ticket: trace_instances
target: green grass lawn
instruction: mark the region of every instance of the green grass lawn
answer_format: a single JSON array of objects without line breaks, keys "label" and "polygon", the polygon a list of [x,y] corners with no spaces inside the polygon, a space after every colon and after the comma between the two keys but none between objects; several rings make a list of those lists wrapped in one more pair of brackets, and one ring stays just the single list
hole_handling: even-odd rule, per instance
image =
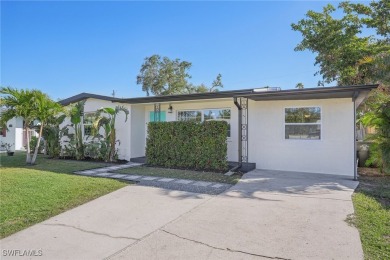
[{"label": "green grass lawn", "polygon": [[365,259],[390,259],[390,176],[382,177],[377,177],[361,176],[359,179],[360,183],[358,188],[353,196],[353,202],[355,210],[355,218],[354,222],[359,230],[363,248]]},{"label": "green grass lawn", "polygon": [[147,176],[154,176],[171,178],[175,178],[195,180],[200,181],[219,182],[223,183],[236,184],[241,177],[241,175],[226,176],[221,173],[205,172],[186,170],[163,168],[142,166],[136,167],[122,169],[115,172],[121,173],[138,175]]},{"label": "green grass lawn", "polygon": [[5,154],[0,154],[0,161],[1,165],[0,176],[0,237],[2,238],[77,206],[127,185],[127,183],[109,179],[85,177],[81,176],[66,174],[57,174],[60,173],[70,173],[76,170],[82,170],[95,168],[108,164],[100,163],[78,161],[49,159],[41,155],[37,161],[37,165],[31,166],[25,166],[25,153],[16,153],[15,156],[8,156]]}]

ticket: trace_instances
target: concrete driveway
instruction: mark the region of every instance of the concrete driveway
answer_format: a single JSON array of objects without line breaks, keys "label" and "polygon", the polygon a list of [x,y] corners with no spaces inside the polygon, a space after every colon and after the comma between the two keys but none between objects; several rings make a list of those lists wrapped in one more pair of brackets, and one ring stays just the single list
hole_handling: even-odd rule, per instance
[{"label": "concrete driveway", "polygon": [[[147,187],[129,186],[50,219],[2,240],[1,249],[19,249],[42,250],[42,255],[39,259],[227,259],[364,259],[358,232],[355,228],[348,225],[345,220],[353,211],[351,196],[358,183],[338,176],[314,174],[256,170],[246,174],[239,183],[226,192],[218,196],[212,196]],[[2,250],[2,260],[6,258]]]}]

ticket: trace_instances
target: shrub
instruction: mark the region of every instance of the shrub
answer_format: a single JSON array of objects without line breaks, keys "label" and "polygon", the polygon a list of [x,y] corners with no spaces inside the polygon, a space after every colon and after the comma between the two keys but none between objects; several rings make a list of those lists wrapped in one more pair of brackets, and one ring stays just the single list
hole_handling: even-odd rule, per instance
[{"label": "shrub", "polygon": [[[31,153],[34,153],[35,149],[35,146],[36,148],[38,142],[38,138],[34,136],[32,136],[30,140],[30,145]],[[42,153],[44,148],[44,143],[42,139],[40,139],[40,145],[38,149],[38,153]]]},{"label": "shrub", "polygon": [[146,150],[147,163],[151,165],[175,168],[180,168],[213,171],[226,171],[228,167],[227,160],[227,143],[226,143],[228,128],[228,124],[223,121],[210,121],[202,123],[177,121],[175,122],[152,122],[148,124],[148,134]]}]

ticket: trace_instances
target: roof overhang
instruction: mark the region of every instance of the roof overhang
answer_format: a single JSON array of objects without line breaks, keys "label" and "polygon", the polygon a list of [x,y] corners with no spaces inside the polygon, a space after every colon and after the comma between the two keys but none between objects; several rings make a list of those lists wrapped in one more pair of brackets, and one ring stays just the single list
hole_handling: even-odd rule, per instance
[{"label": "roof overhang", "polygon": [[378,87],[377,83],[370,85],[347,86],[333,87],[323,87],[303,89],[284,90],[271,92],[253,93],[245,95],[239,95],[235,97],[245,97],[252,100],[257,101],[280,100],[297,100],[320,99],[329,99],[350,98],[357,102],[357,105],[359,105],[364,101],[368,94],[371,90]]},{"label": "roof overhang", "polygon": [[122,99],[118,98],[111,97],[107,96],[99,95],[88,93],[80,93],[80,94],[64,99],[58,102],[62,105],[65,106],[66,106],[72,103],[75,103],[86,99],[91,98],[108,101],[117,102],[122,102]]},{"label": "roof overhang", "polygon": [[256,101],[283,100],[297,100],[320,99],[350,98],[354,100],[358,107],[365,99],[371,90],[378,87],[378,84],[373,84],[369,85],[342,86],[334,87],[322,87],[302,89],[294,89],[274,91],[270,88],[265,91],[259,92],[254,89],[250,89],[227,91],[200,93],[174,95],[160,96],[156,96],[133,98],[117,98],[86,93],[82,93],[60,101],[58,102],[63,105],[68,105],[85,99],[92,98],[114,102],[133,104],[147,104],[173,102],[197,101],[244,97]]}]

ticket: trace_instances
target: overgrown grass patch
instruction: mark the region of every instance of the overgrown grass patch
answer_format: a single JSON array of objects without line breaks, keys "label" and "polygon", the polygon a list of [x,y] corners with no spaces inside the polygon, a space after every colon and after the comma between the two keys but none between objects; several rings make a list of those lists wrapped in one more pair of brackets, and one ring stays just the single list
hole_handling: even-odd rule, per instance
[{"label": "overgrown grass patch", "polygon": [[97,163],[75,161],[57,160],[51,160],[44,157],[40,156],[35,166],[26,166],[24,160],[24,154],[19,153],[12,157],[9,157],[4,154],[0,154],[1,165],[0,182],[0,237],[2,238],[77,206],[127,185],[126,183],[115,180],[100,178],[93,178],[67,174],[57,174],[60,173],[68,173],[78,170],[89,169],[99,167]]},{"label": "overgrown grass patch", "polygon": [[170,178],[174,178],[187,179],[201,181],[218,182],[223,183],[236,184],[241,177],[241,175],[236,174],[232,176],[226,176],[222,173],[206,172],[187,170],[174,169],[153,167],[141,166],[139,167],[135,167],[118,170],[117,172],[121,173],[138,175],[147,176],[154,176]]},{"label": "overgrown grass patch", "polygon": [[359,230],[363,248],[365,259],[390,259],[390,176],[376,177],[369,177],[365,176],[359,178],[360,183],[358,188],[353,196],[353,202],[355,210],[355,218],[353,222]]}]

